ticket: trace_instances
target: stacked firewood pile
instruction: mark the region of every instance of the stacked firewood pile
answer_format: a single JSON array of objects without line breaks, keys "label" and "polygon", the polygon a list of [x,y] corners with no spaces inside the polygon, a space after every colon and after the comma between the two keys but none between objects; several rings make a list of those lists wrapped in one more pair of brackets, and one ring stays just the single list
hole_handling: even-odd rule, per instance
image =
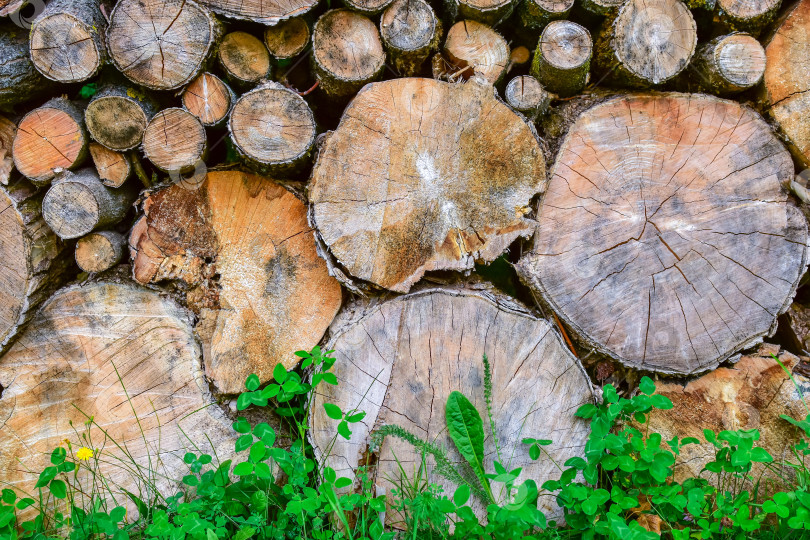
[{"label": "stacked firewood pile", "polygon": [[[296,366],[294,351],[321,343],[337,350],[338,387],[321,399],[368,412],[364,425],[322,457],[335,429],[325,414],[312,418],[316,453],[345,475],[357,466],[375,426],[395,422],[428,439],[445,436],[442,405],[451,390],[462,390],[483,409],[481,354],[490,358],[502,444],[519,442],[521,431],[555,439],[548,455],[562,460],[583,446],[588,428],[571,415],[605,380],[633,382],[642,372],[689,378],[721,367],[724,382],[736,375],[728,366],[776,330],[777,319],[790,308],[807,265],[808,224],[800,204],[810,201],[803,172],[810,164],[810,0],[789,5],[773,0],[349,0],[339,6],[313,0],[0,0],[0,256],[0,481],[25,485],[42,456],[90,416],[109,433],[132,442],[135,459],[158,451],[170,470],[187,436],[214,448],[230,446],[228,402],[252,372],[268,382],[276,365]],[[379,484],[391,475],[392,459],[419,461],[407,448],[386,443],[379,451]],[[737,372],[750,386],[782,377],[759,357]],[[794,353],[804,353],[800,306],[780,318]],[[501,291],[485,284],[485,265],[497,260],[516,278]],[[527,453],[514,464],[538,479],[555,474],[551,461],[532,462]],[[734,428],[739,416],[724,410],[713,415]]]}]

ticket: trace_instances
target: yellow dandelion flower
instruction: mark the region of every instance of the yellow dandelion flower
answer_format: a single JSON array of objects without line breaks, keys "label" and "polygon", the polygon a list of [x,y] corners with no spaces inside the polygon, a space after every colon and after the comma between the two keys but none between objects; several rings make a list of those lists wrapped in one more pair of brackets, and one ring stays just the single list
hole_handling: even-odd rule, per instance
[{"label": "yellow dandelion flower", "polygon": [[93,457],[93,450],[85,447],[80,447],[75,456],[80,460],[84,460],[84,461],[88,460]]}]

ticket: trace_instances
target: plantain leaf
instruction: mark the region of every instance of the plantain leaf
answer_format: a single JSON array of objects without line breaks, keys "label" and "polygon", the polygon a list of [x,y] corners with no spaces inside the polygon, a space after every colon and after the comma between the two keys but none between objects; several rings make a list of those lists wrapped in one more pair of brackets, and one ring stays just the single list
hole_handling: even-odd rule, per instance
[{"label": "plantain leaf", "polygon": [[486,478],[483,464],[484,452],[484,437],[483,422],[480,415],[475,407],[461,392],[453,391],[448,398],[446,406],[446,421],[450,436],[459,452],[467,461],[486,489],[488,482]]}]

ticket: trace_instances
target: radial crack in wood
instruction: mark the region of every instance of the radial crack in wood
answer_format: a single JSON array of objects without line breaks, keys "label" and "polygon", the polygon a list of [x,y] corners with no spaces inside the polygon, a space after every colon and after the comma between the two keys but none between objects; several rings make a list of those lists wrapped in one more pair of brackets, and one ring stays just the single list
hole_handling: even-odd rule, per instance
[{"label": "radial crack in wood", "polygon": [[790,11],[766,47],[766,68],[764,76],[764,97],[770,105],[769,114],[777,121],[792,152],[805,167],[810,167],[810,91],[810,0],[802,0]]},{"label": "radial crack in wood", "polygon": [[255,373],[264,381],[270,379],[277,362],[289,368],[296,364],[295,350],[310,348],[317,344],[341,305],[341,290],[338,282],[329,276],[324,261],[318,257],[312,232],[306,221],[306,206],[291,193],[268,179],[239,172],[211,172],[195,191],[176,185],[152,193],[144,204],[144,215],[133,229],[129,240],[135,279],[143,283],[179,278],[189,284],[188,303],[200,316],[197,331],[202,339],[206,372],[222,392],[233,393],[242,392],[247,375]]},{"label": "radial crack in wood", "polygon": [[580,340],[583,347],[613,358],[632,368],[689,375],[711,369],[774,332],[776,316],[787,309],[807,264],[807,224],[801,212],[791,203],[780,185],[794,176],[791,158],[759,115],[737,103],[703,95],[665,94],[614,98],[583,112],[570,128],[559,151],[547,190],[538,208],[539,222],[533,249],[516,265],[521,278],[554,310]]},{"label": "radial crack in wood", "polygon": [[[62,289],[46,303],[12,349],[0,359],[0,384],[4,388],[0,402],[0,482],[30,493],[38,476],[28,471],[42,471],[52,450],[68,438],[74,450],[83,445],[95,449],[99,468],[109,490],[120,502],[128,500],[124,489],[137,493],[147,501],[156,496],[137,476],[153,479],[163,497],[176,493],[176,485],[187,468],[182,459],[187,451],[212,454],[223,461],[233,456],[234,431],[211,395],[200,364],[200,354],[187,313],[153,291],[127,284],[93,283]],[[88,441],[78,438],[89,418]]]},{"label": "radial crack in wood", "polygon": [[443,51],[448,62],[455,68],[455,72],[446,73],[450,80],[467,79],[476,73],[483,77],[492,84],[496,84],[504,77],[510,58],[510,49],[505,39],[497,32],[488,26],[473,20],[464,20],[453,25],[448,32]]},{"label": "radial crack in wood", "polygon": [[170,173],[191,172],[201,162],[205,160],[207,149],[207,137],[204,127],[196,117],[186,110],[181,108],[167,108],[156,114],[150,121],[143,133],[143,153],[156,167],[165,172]]},{"label": "radial crack in wood", "polygon": [[545,187],[545,162],[534,130],[495,96],[493,87],[476,79],[462,85],[413,78],[375,83],[364,88],[347,108],[337,129],[326,139],[313,170],[309,192],[313,221],[330,251],[352,276],[394,291],[405,292],[429,270],[463,270],[472,268],[476,260],[490,261],[500,255],[514,239],[531,234],[535,222],[525,218],[531,199]]},{"label": "radial crack in wood", "polygon": [[219,28],[210,13],[192,0],[119,0],[110,14],[110,23],[107,30],[107,43],[112,60],[118,70],[134,82],[154,90],[168,90],[178,88],[190,82],[200,71],[203,63],[217,40]]},{"label": "radial crack in wood", "polygon": [[220,127],[227,119],[231,109],[236,100],[236,95],[220,78],[211,73],[206,72],[201,74],[190,83],[183,92],[182,99],[183,107],[193,115],[206,127]]},{"label": "radial crack in wood", "polygon": [[132,170],[132,164],[125,154],[111,150],[97,143],[90,143],[89,150],[98,174],[99,178],[105,186],[116,188],[121,187],[131,174]]},{"label": "radial crack in wood", "polygon": [[[539,483],[560,476],[557,464],[582,453],[589,431],[587,423],[573,416],[579,406],[594,399],[589,378],[549,322],[537,318],[512,301],[488,292],[462,289],[429,289],[373,305],[360,303],[350,307],[335,321],[327,348],[334,349],[337,360],[333,370],[339,382],[337,386],[319,386],[312,408],[310,438],[320,464],[334,468],[338,475],[352,477],[369,447],[372,432],[384,425],[396,424],[422,439],[445,447],[452,463],[464,463],[448,435],[444,406],[451,391],[460,391],[474,403],[486,426],[487,411],[484,396],[484,369],[481,356],[486,354],[491,365],[493,418],[501,448],[510,449],[511,467],[522,467],[521,478],[530,478]],[[400,476],[399,463],[409,476],[421,463],[422,453],[407,443],[389,436],[378,450],[374,482],[391,490]],[[337,422],[326,415],[322,404],[331,402],[345,411],[365,411],[363,421],[352,425],[351,439],[333,438]],[[520,443],[526,437],[554,440],[540,460],[530,460],[528,446]],[[434,471],[434,458],[427,456],[426,480],[440,484],[448,494],[457,487]],[[540,494],[539,506],[551,519],[562,516],[552,494]],[[488,426],[483,461],[488,471],[493,461],[499,458]],[[472,505],[478,516],[486,516],[485,505],[473,498]],[[397,513],[391,508],[387,517],[388,525],[397,523]]]}]

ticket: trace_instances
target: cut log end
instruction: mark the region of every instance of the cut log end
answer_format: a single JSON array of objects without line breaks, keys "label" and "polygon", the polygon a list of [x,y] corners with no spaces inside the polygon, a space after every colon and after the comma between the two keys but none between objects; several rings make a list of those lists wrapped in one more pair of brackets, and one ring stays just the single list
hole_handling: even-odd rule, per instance
[{"label": "cut log end", "polygon": [[90,143],[89,150],[97,172],[100,179],[105,186],[116,188],[122,186],[124,182],[128,179],[132,171],[132,164],[125,154],[111,150],[97,143]]},{"label": "cut log end", "polygon": [[475,20],[484,24],[492,26],[497,24],[508,18],[511,14],[516,3],[515,0],[450,0],[446,3],[451,6],[451,13],[454,19],[468,19]]},{"label": "cut log end", "polygon": [[112,231],[99,231],[80,238],[77,242],[75,250],[75,260],[80,269],[89,273],[97,273],[107,270],[120,262],[123,256],[125,240],[122,234]]},{"label": "cut log end", "polygon": [[247,159],[248,163],[261,172],[270,173],[296,172],[308,159],[315,140],[316,130],[314,117],[305,100],[293,91],[275,83],[269,83],[241,96],[234,106],[229,122],[229,127],[232,139],[239,152]]},{"label": "cut log end", "polygon": [[392,60],[395,70],[406,76],[412,76],[418,74],[426,59],[437,50],[441,35],[441,25],[430,5],[423,0],[396,0],[383,13],[380,24],[381,37],[389,56]]},{"label": "cut log end", "polygon": [[84,117],[89,134],[93,139],[111,150],[122,151],[133,149],[142,142],[143,133],[148,122],[157,110],[156,104],[142,92],[136,89],[112,85],[101,88],[88,105],[85,111]]},{"label": "cut log end", "polygon": [[[110,483],[107,487],[119,501],[127,501],[126,489],[146,498],[174,492],[186,466],[182,461],[185,451],[203,452],[225,460],[233,456],[234,433],[228,420],[211,395],[201,367],[200,352],[187,314],[167,299],[141,287],[109,283],[92,283],[60,290],[43,307],[16,344],[0,361],[0,384],[4,389],[0,400],[4,429],[0,430],[0,482],[27,493],[33,490],[38,476],[28,471],[42,471],[53,449],[70,439],[74,447],[92,446],[100,473]],[[155,471],[156,484],[146,488],[128,467]],[[86,425],[89,439],[79,438],[84,434]]]},{"label": "cut log end", "polygon": [[618,9],[624,2],[624,0],[583,0],[582,5],[585,9],[597,15],[603,16],[614,15]]},{"label": "cut log end", "polygon": [[725,23],[733,30],[743,31],[758,35],[766,25],[774,20],[781,4],[781,0],[717,0],[717,5],[721,21]]},{"label": "cut log end", "polygon": [[134,201],[136,193],[132,190],[125,187],[114,189],[105,186],[91,169],[84,169],[74,173],[67,171],[57,178],[46,194],[42,204],[42,214],[49,227],[61,238],[66,239],[78,238],[87,234],[97,228],[116,223],[122,219]]},{"label": "cut log end", "polygon": [[26,114],[20,122],[13,143],[13,155],[15,167],[22,174],[38,184],[48,184],[60,170],[69,169],[79,166],[87,155],[88,138],[85,131],[81,113],[76,106],[64,98],[54,98],[41,107]]},{"label": "cut log end", "polygon": [[207,146],[207,140],[205,130],[199,120],[189,112],[180,108],[168,108],[158,113],[148,124],[143,135],[143,147],[144,155],[157,167],[165,172],[171,173],[192,171],[199,162],[204,159]]},{"label": "cut log end", "polygon": [[544,87],[562,97],[567,97],[580,92],[587,83],[593,47],[591,36],[587,29],[571,21],[553,21],[546,26],[541,35],[532,67],[532,73]]},{"label": "cut log end", "polygon": [[464,20],[453,25],[448,32],[444,47],[444,54],[447,60],[456,68],[463,78],[469,78],[474,74],[478,74],[494,85],[501,80],[506,72],[510,57],[510,48],[504,38],[497,32],[490,27],[474,20]]},{"label": "cut log end", "polygon": [[518,14],[522,25],[527,28],[535,31],[541,30],[550,22],[554,20],[565,19],[568,15],[574,4],[574,0],[525,0],[518,5]]},{"label": "cut log end", "polygon": [[793,177],[793,165],[789,155],[767,125],[755,112],[738,104],[705,95],[673,94],[614,98],[585,111],[574,123],[560,147],[549,185],[538,210],[539,225],[533,250],[518,263],[520,277],[567,323],[586,349],[593,349],[633,368],[688,375],[711,369],[774,330],[776,317],[787,308],[807,264],[807,225],[803,215],[789,200],[781,185]]},{"label": "cut log end", "polygon": [[695,51],[697,40],[696,22],[687,7],[679,0],[628,0],[619,7],[617,16],[604,28],[597,45],[597,65],[601,73],[616,82],[632,86],[660,85],[680,74],[690,61]]},{"label": "cut log end", "polygon": [[273,57],[277,60],[283,61],[293,59],[304,51],[309,44],[310,40],[310,30],[306,21],[302,18],[294,18],[282,22],[275,26],[268,27],[265,31],[264,37],[266,46]]},{"label": "cut log end", "polygon": [[384,11],[392,2],[392,0],[344,0],[347,7],[354,11],[359,12],[367,16],[372,16],[377,15]]},{"label": "cut log end", "polygon": [[271,0],[200,0],[201,3],[216,13],[229,18],[251,21],[270,26],[274,26],[288,19],[295,17],[300,17],[311,11],[318,4],[318,0],[291,0],[287,1]]},{"label": "cut log end", "polygon": [[103,33],[106,29],[106,22],[96,0],[55,0],[47,5],[40,16],[34,21],[31,30],[31,58],[36,68],[46,77],[52,80],[64,83],[73,83],[87,80],[97,73],[107,56]]},{"label": "cut log end", "polygon": [[689,72],[698,76],[702,88],[721,94],[728,94],[740,92],[753,87],[761,81],[766,68],[766,56],[765,51],[760,42],[748,34],[740,33],[734,33],[716,38],[700,48]]},{"label": "cut log end", "polygon": [[534,121],[547,110],[551,99],[551,96],[535,78],[527,75],[514,77],[507,85],[505,92],[505,97],[506,101],[512,108],[526,116],[529,120]]},{"label": "cut log end", "polygon": [[381,76],[385,63],[385,55],[379,32],[373,22],[365,16],[344,9],[330,10],[320,17],[313,28],[313,48],[312,61],[313,69],[323,91],[334,97],[346,97],[356,93],[363,85]]},{"label": "cut log end", "polygon": [[500,255],[512,241],[534,229],[524,215],[529,212],[529,202],[545,185],[545,163],[534,131],[494,95],[493,87],[476,79],[462,85],[416,78],[391,80],[367,86],[349,105],[337,129],[323,143],[310,183],[313,222],[333,255],[355,277],[394,291],[405,292],[428,270],[462,270],[472,268],[476,260],[490,261]]},{"label": "cut log end", "polygon": [[218,60],[229,80],[242,85],[252,85],[270,76],[270,55],[264,43],[249,33],[239,31],[229,33],[223,38],[218,50]]},{"label": "cut log end", "polygon": [[202,64],[216,40],[216,27],[213,19],[207,11],[191,0],[120,0],[110,14],[110,23],[107,30],[107,42],[111,58],[116,67],[133,82],[154,90],[168,90],[178,88],[189,82],[200,72]]},{"label": "cut log end", "polygon": [[[513,449],[511,466],[522,467],[521,476],[540,482],[560,476],[556,463],[582,453],[589,431],[588,424],[572,414],[580,405],[594,401],[590,381],[549,322],[537,319],[517,304],[483,291],[430,289],[410,294],[372,307],[356,305],[354,318],[339,319],[333,327],[328,349],[334,349],[337,361],[333,370],[340,383],[317,392],[312,410],[310,438],[320,464],[334,468],[338,475],[353,477],[370,445],[373,432],[385,425],[395,425],[447,449],[451,462],[463,463],[448,434],[445,407],[451,390],[458,390],[471,400],[482,418],[487,419],[482,355],[487,355],[491,368],[494,424],[501,447]],[[400,480],[399,463],[409,477],[423,463],[420,450],[390,435],[376,448],[378,459],[373,481],[390,489]],[[366,414],[364,421],[353,425],[350,439],[334,439],[335,421],[326,416],[322,403],[334,403],[343,410],[363,410]],[[531,460],[527,445],[520,445],[521,435],[554,440],[542,459]],[[541,495],[537,506],[552,519],[562,514],[552,495]],[[457,486],[436,473],[429,459],[425,478],[442,486],[450,494]],[[485,454],[495,455],[495,445],[487,430]],[[486,516],[485,506],[473,498],[471,506],[479,516]],[[388,525],[393,525],[402,517],[389,507]]]},{"label": "cut log end", "polygon": [[205,126],[217,126],[226,120],[236,98],[232,90],[216,75],[207,72],[201,74],[188,85],[182,95],[183,107],[198,119]]},{"label": "cut log end", "polygon": [[290,369],[297,361],[294,352],[317,344],[340,307],[341,291],[338,282],[329,276],[325,263],[316,253],[314,238],[306,219],[306,206],[291,193],[267,179],[238,172],[211,172],[197,190],[187,190],[178,184],[151,194],[145,205],[146,216],[133,229],[130,240],[135,278],[144,283],[180,278],[194,288],[188,293],[189,303],[201,316],[197,331],[202,340],[207,374],[222,392],[235,393],[243,390],[246,377],[254,372],[264,381],[270,378],[277,362]]}]

